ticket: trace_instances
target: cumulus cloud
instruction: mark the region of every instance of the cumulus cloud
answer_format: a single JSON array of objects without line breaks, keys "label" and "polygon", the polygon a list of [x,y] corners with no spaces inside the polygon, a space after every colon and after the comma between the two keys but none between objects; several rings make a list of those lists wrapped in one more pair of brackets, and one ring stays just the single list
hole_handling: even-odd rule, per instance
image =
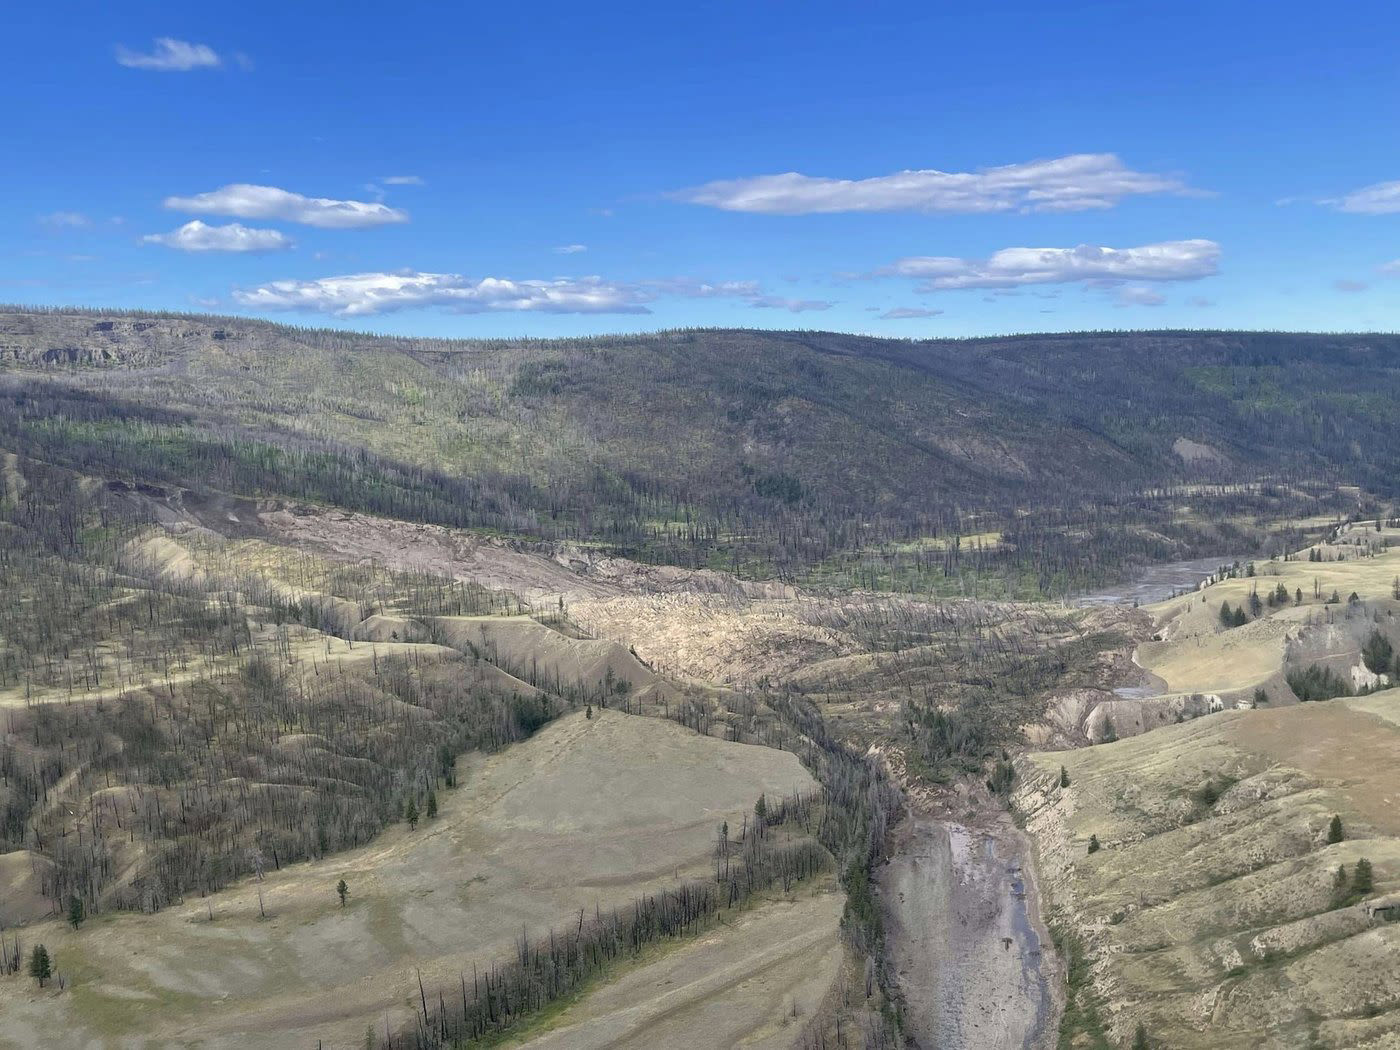
[{"label": "cumulus cloud", "polygon": [[142,239],[143,243],[157,244],[188,252],[266,253],[291,248],[293,243],[286,235],[277,230],[252,228],[236,223],[223,226],[210,226],[199,220],[194,220],[169,233],[145,235]]},{"label": "cumulus cloud", "polygon": [[1197,239],[1159,243],[1123,249],[1083,244],[1073,248],[1034,248],[1016,247],[1000,250],[985,260],[950,257],[911,257],[900,260],[880,273],[921,279],[921,291],[975,288],[1011,288],[1026,285],[1090,282],[1193,280],[1216,274],[1220,256],[1220,245],[1210,240]]},{"label": "cumulus cloud", "polygon": [[272,310],[296,310],[348,316],[369,316],[408,308],[440,306],[464,313],[525,312],[599,314],[604,313],[650,313],[646,304],[653,296],[637,286],[609,282],[597,277],[570,279],[516,281],[496,278],[472,279],[458,274],[408,273],[364,273],[315,279],[275,281],[250,290],[235,290],[233,299],[246,308]]},{"label": "cumulus cloud", "polygon": [[1386,214],[1400,212],[1400,180],[1371,184],[1339,198],[1324,199],[1321,203],[1330,205],[1340,211],[1359,214]]},{"label": "cumulus cloud", "polygon": [[460,313],[531,312],[593,314],[648,314],[650,304],[663,297],[735,299],[753,308],[786,310],[794,313],[825,310],[836,304],[825,300],[788,298],[767,294],[757,281],[706,282],[687,277],[631,282],[610,281],[597,276],[546,280],[476,279],[457,274],[436,274],[408,270],[397,272],[372,272],[305,280],[283,280],[232,292],[237,304],[251,309],[308,311],[349,317],[373,315],[411,308],[442,307]]},{"label": "cumulus cloud", "polygon": [[944,310],[909,307],[900,307],[887,310],[880,315],[880,319],[907,319],[930,318],[943,314]]},{"label": "cumulus cloud", "polygon": [[[155,40],[153,50],[148,53],[135,52],[119,44],[116,49],[116,60],[120,65],[131,68],[163,72],[185,72],[200,69],[217,68],[222,65],[222,58],[208,45],[191,43],[168,37],[162,37]],[[239,64],[247,68],[246,56],[242,56]]]},{"label": "cumulus cloud", "polygon": [[258,220],[280,220],[329,229],[347,229],[366,228],[409,221],[407,213],[381,203],[308,197],[275,187],[247,184],[233,184],[190,197],[167,197],[163,204],[168,209],[198,214],[211,214]]},{"label": "cumulus cloud", "polygon": [[554,248],[555,254],[567,255],[583,253],[587,251],[587,246],[582,244],[568,244]]},{"label": "cumulus cloud", "polygon": [[1054,159],[1040,160],[962,173],[933,170],[908,170],[884,176],[856,180],[815,177],[793,172],[716,181],[670,194],[674,199],[730,211],[787,215],[846,212],[982,213],[1016,211],[1060,212],[1111,208],[1126,196],[1148,194],[1196,194],[1176,177],[1132,171],[1114,154],[1077,154]]}]

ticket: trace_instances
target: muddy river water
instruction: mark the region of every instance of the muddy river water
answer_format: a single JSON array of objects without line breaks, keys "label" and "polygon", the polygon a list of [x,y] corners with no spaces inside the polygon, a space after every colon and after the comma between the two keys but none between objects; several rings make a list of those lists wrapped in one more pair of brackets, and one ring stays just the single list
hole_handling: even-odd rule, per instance
[{"label": "muddy river water", "polygon": [[945,817],[912,816],[894,856],[881,871],[880,884],[891,954],[906,1004],[905,1031],[912,1045],[928,1050],[1035,1050],[1056,1043],[1058,976],[1053,951],[1044,945],[1026,839],[1007,819],[997,819],[978,829]]},{"label": "muddy river water", "polygon": [[1082,606],[1127,603],[1149,604],[1167,599],[1177,592],[1195,589],[1200,582],[1213,574],[1223,565],[1228,565],[1238,559],[1218,556],[1214,557],[1152,565],[1142,568],[1129,580],[1076,598],[1073,603]]}]

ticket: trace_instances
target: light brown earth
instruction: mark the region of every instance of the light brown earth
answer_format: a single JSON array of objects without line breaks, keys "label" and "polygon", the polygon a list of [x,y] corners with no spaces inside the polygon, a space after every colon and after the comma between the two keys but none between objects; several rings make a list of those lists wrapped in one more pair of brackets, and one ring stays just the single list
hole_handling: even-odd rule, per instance
[{"label": "light brown earth", "polygon": [[650,1050],[657,1047],[744,1047],[753,1050],[777,1050],[794,1046],[838,978],[844,951],[837,931],[843,899],[839,893],[824,891],[790,900],[767,903],[741,914],[733,923],[710,932],[592,992],[565,1013],[545,1033],[518,1044],[533,1050]]},{"label": "light brown earth", "polygon": [[[1080,936],[1091,954],[1094,990],[1116,1037],[1125,1044],[1140,1021],[1163,1046],[1218,1050],[1321,1047],[1380,1049],[1400,1044],[1400,924],[1371,917],[1367,905],[1400,899],[1400,689],[1357,700],[1336,700],[1271,710],[1229,711],[1092,749],[1031,755],[1017,800],[1037,847],[1050,916],[1057,925]],[[1376,889],[1362,901],[1338,907],[1332,880],[1339,864],[1351,871],[1361,856],[1374,863]],[[1342,816],[1346,841],[1328,846],[1325,832],[1333,814]],[[1208,781],[1221,793],[1213,805],[1200,792]],[[1091,856],[1085,847],[1092,832],[1103,849]],[[1062,763],[1071,777],[1068,789],[1057,785]]]},{"label": "light brown earth", "polygon": [[[299,864],[150,916],[125,913],[96,916],[75,933],[57,919],[25,928],[25,944],[46,943],[71,983],[62,993],[19,979],[0,981],[0,1047],[258,1047],[361,1046],[366,1026],[411,1019],[419,967],[429,988],[510,953],[522,929],[535,936],[576,919],[577,910],[625,904],[635,896],[707,872],[715,828],[724,819],[736,827],[759,795],[814,791],[814,782],[791,753],[707,738],[668,721],[598,710],[593,719],[571,714],[497,755],[463,759],[460,788],[443,794],[441,815],[412,832],[396,825],[366,847],[325,860]],[[818,895],[788,909],[758,908],[746,922],[772,925],[806,947],[784,987],[805,1007],[813,1002],[835,942],[840,897]],[[751,966],[758,981],[765,966],[736,940],[732,956],[691,948],[697,981],[730,965]],[[704,1045],[725,1046],[740,1028],[766,1033],[775,1021],[757,991],[732,1026]],[[610,988],[607,1010],[657,1009],[647,966],[631,976],[637,1002]],[[340,910],[333,887],[342,876],[350,886],[350,907]],[[686,1001],[702,1013],[709,994],[702,983]],[[259,917],[259,887],[268,918]]]}]

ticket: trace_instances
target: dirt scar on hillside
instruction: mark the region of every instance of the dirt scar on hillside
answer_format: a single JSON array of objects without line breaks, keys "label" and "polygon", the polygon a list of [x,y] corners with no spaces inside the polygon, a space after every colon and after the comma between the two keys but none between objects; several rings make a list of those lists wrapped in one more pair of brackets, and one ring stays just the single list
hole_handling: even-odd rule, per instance
[{"label": "dirt scar on hillside", "polygon": [[976,829],[955,821],[914,814],[900,847],[880,874],[880,885],[892,960],[906,1001],[905,1031],[911,1045],[927,1050],[1035,1050],[1054,1045],[1056,1008],[1052,953],[1043,953],[1030,875],[1023,866],[1028,846],[1012,826]]}]

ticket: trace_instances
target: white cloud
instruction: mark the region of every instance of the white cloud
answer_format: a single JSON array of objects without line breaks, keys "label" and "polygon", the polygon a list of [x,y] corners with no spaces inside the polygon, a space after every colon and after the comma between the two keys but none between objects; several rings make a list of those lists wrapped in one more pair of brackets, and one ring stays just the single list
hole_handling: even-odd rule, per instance
[{"label": "white cloud", "polygon": [[157,244],[188,252],[224,252],[265,253],[291,248],[293,243],[286,235],[276,230],[251,228],[235,223],[223,226],[210,226],[199,220],[194,220],[169,233],[145,235],[142,239],[143,243]]},{"label": "white cloud", "polygon": [[761,296],[763,292],[761,285],[755,281],[737,281],[709,282],[691,278],[672,278],[645,282],[646,286],[660,293],[690,298],[719,298],[723,297],[754,298]]},{"label": "white cloud", "polygon": [[792,215],[817,213],[914,211],[932,213],[977,213],[1019,211],[1059,212],[1110,208],[1130,194],[1197,194],[1175,177],[1132,171],[1115,154],[1080,154],[1047,160],[1040,160],[965,173],[917,170],[858,180],[813,177],[793,172],[716,181],[670,194],[674,199],[730,211]]},{"label": "white cloud", "polygon": [[691,298],[733,298],[741,300],[751,307],[763,309],[784,309],[794,313],[829,309],[835,303],[824,300],[789,298],[768,294],[759,282],[750,280],[712,282],[685,277],[643,282],[643,286],[662,294]]},{"label": "white cloud", "polygon": [[417,307],[442,306],[461,313],[526,312],[600,314],[605,313],[650,313],[646,305],[654,296],[637,286],[605,281],[599,277],[517,281],[497,278],[471,279],[458,274],[408,273],[365,273],[308,280],[280,280],[249,290],[234,290],[234,299],[245,308],[273,310],[299,310],[349,316],[364,316]]},{"label": "white cloud", "polygon": [[1400,212],[1400,180],[1373,184],[1354,191],[1340,198],[1325,199],[1319,203],[1331,205],[1340,211],[1359,214],[1386,214]]},{"label": "white cloud", "polygon": [[87,215],[73,211],[57,211],[45,215],[39,216],[38,221],[43,225],[52,229],[78,229],[87,228],[92,225],[92,221]]},{"label": "white cloud", "polygon": [[[209,45],[195,44],[168,37],[162,37],[155,40],[155,47],[151,53],[137,53],[119,44],[116,49],[116,58],[119,64],[130,68],[166,72],[183,72],[207,68],[218,68],[223,64],[220,57]],[[240,58],[240,65],[245,65],[246,57]]]},{"label": "white cloud", "polygon": [[1115,289],[1115,305],[1124,307],[1129,306],[1160,306],[1166,304],[1166,298],[1151,288],[1140,286],[1128,286]]},{"label": "white cloud", "polygon": [[879,316],[883,319],[910,319],[929,318],[941,315],[945,311],[938,309],[930,309],[907,307],[900,307],[887,310]]},{"label": "white cloud", "polygon": [[424,179],[416,175],[395,175],[381,178],[379,181],[385,185],[418,186],[422,186],[426,184]]},{"label": "white cloud", "polygon": [[1389,276],[1400,276],[1400,259],[1399,259],[1380,265],[1376,270],[1381,274]]},{"label": "white cloud", "polygon": [[570,244],[557,247],[553,249],[556,254],[567,255],[583,253],[587,251],[587,246],[582,244]]},{"label": "white cloud", "polygon": [[168,197],[164,202],[165,208],[192,213],[223,215],[246,219],[288,221],[327,229],[346,229],[365,228],[408,221],[407,213],[380,203],[307,197],[275,187],[247,184],[232,184],[191,197]]},{"label": "white cloud", "polygon": [[1357,293],[1365,290],[1369,287],[1366,282],[1350,279],[1339,279],[1334,282],[1333,286],[1336,291],[1347,293]]},{"label": "white cloud", "polygon": [[781,309],[796,313],[812,311],[823,311],[835,305],[832,301],[787,298],[770,295],[760,295],[747,298],[748,303],[752,308],[771,309]]},{"label": "white cloud", "polygon": [[880,273],[922,279],[921,291],[973,288],[1009,288],[1026,285],[1087,282],[1192,280],[1216,274],[1220,256],[1219,244],[1209,240],[1197,239],[1167,242],[1123,249],[1083,244],[1073,248],[1006,248],[983,260],[948,257],[914,257],[902,259]]}]

